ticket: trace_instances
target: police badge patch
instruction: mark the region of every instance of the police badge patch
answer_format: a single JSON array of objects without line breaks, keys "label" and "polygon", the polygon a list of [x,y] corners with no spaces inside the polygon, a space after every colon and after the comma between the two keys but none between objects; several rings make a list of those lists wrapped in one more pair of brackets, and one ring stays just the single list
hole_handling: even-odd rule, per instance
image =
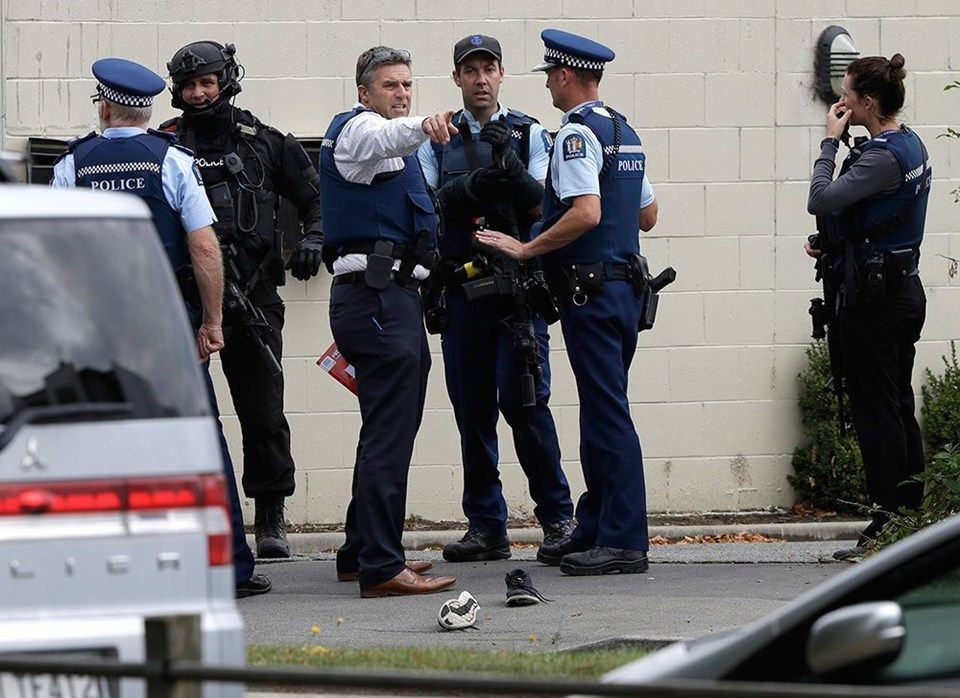
[{"label": "police badge patch", "polygon": [[563,141],[562,147],[563,159],[564,161],[586,157],[586,151],[584,139],[579,134],[569,134]]}]

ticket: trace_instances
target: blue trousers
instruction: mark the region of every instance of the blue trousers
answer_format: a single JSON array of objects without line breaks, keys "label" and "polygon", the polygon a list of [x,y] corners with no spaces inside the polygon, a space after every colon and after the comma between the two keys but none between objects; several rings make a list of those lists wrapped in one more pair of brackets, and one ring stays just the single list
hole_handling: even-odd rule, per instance
[{"label": "blue trousers", "polygon": [[505,535],[507,514],[498,467],[499,458],[496,425],[501,412],[511,428],[519,462],[528,480],[530,493],[535,503],[534,513],[541,523],[552,523],[573,517],[573,508],[568,483],[562,469],[556,428],[548,405],[550,394],[549,339],[545,322],[538,318],[534,324],[543,362],[543,378],[536,383],[536,406],[523,408],[520,389],[521,358],[514,346],[514,337],[503,321],[511,312],[509,303],[501,299],[487,299],[471,302],[458,294],[448,294],[449,322],[441,337],[447,388],[460,434],[464,474],[463,510],[472,529]]},{"label": "blue trousers", "polygon": [[232,539],[233,537],[233,557],[235,576],[235,581],[239,583],[251,578],[254,568],[254,556],[246,540],[242,513],[232,460],[229,453],[220,418],[215,391],[209,371],[209,362],[205,362],[202,367],[202,373],[210,400],[212,413],[215,418],[222,458],[223,468],[230,508]]},{"label": "blue trousers", "polygon": [[567,352],[576,380],[580,406],[580,456],[587,490],[580,498],[576,510],[578,525],[573,535],[575,539],[596,545],[644,551],[648,549],[648,531],[644,476],[640,441],[632,421],[627,394],[628,373],[637,345],[641,301],[634,293],[629,281],[606,281],[603,293],[592,297],[581,307],[569,304],[561,307],[561,324]]},{"label": "blue trousers", "polygon": [[369,588],[392,578],[404,570],[405,558],[401,540],[404,523],[408,473],[416,435],[421,421],[431,360],[423,323],[420,295],[414,290],[391,283],[382,290],[373,289],[362,283],[333,285],[331,292],[330,325],[340,352],[355,367],[359,402],[362,421],[352,486],[352,498],[347,510],[345,529],[346,542],[337,555],[337,568],[342,571],[359,570],[360,588]]}]

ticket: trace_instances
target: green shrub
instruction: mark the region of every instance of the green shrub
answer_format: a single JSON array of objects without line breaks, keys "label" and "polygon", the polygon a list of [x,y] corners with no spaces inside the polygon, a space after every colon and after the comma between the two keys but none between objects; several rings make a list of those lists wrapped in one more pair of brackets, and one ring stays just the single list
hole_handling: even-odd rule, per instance
[{"label": "green shrub", "polygon": [[944,450],[948,444],[960,444],[960,372],[955,345],[952,341],[950,357],[941,357],[945,368],[942,376],[935,375],[929,368],[925,370],[926,384],[921,388],[922,400],[921,414],[924,438],[929,461],[931,454],[937,454]]},{"label": "green shrub", "polygon": [[[837,421],[837,403],[833,387],[826,341],[815,341],[806,351],[809,362],[808,367],[798,375],[800,386],[799,402],[804,432],[808,444],[795,450],[792,462],[794,473],[787,478],[797,493],[799,500],[816,508],[848,513],[856,512],[859,504],[868,504],[864,475],[859,449],[852,430],[848,430],[846,436],[841,436]],[[849,401],[844,395],[846,415],[850,414]]]},{"label": "green shrub", "polygon": [[960,513],[960,449],[948,443],[943,449],[934,454],[924,472],[914,479],[925,483],[925,494],[920,510],[907,510],[894,514],[885,526],[871,549],[879,550],[945,518]]}]

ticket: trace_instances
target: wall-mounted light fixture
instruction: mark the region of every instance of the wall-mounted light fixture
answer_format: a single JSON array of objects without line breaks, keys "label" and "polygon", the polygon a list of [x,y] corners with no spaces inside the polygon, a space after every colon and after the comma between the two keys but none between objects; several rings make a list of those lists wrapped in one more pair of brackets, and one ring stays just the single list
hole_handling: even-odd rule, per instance
[{"label": "wall-mounted light fixture", "polygon": [[815,87],[818,95],[826,102],[832,104],[840,99],[843,78],[850,63],[861,56],[846,29],[837,25],[831,25],[822,32],[817,42],[815,66],[816,76]]}]

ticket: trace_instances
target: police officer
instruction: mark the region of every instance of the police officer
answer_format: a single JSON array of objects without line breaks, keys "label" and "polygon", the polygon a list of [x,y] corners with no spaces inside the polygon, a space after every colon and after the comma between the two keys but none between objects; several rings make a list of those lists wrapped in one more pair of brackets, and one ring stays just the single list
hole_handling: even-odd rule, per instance
[{"label": "police officer", "polygon": [[550,28],[540,34],[545,44],[544,62],[533,70],[545,71],[554,106],[565,113],[552,150],[542,214],[530,242],[522,242],[496,231],[478,231],[476,239],[520,260],[542,255],[543,267],[559,297],[562,331],[579,392],[581,435],[580,455],[587,489],[577,504],[577,526],[568,543],[546,551],[553,559],[560,558],[561,573],[578,575],[643,572],[647,569],[648,534],[641,446],[632,422],[627,394],[627,374],[636,348],[642,305],[638,295],[638,226],[651,226],[656,216],[644,211],[654,206],[651,192],[644,193],[645,158],[639,137],[622,116],[597,98],[604,65],[614,58],[614,51],[589,39]]},{"label": "police officer", "polygon": [[231,103],[241,89],[242,67],[236,62],[234,45],[201,40],[182,47],[167,65],[172,83],[172,105],[183,111],[182,116],[163,123],[160,129],[177,134],[182,143],[194,151],[217,219],[215,229],[226,254],[228,299],[235,304],[233,289],[245,294],[262,315],[266,325],[253,332],[235,319],[227,316],[227,346],[220,356],[241,428],[244,454],[242,483],[245,494],[255,501],[255,531],[258,557],[288,557],[290,553],[284,530],[284,498],[294,494],[294,464],[290,449],[290,431],[283,409],[283,376],[280,368],[284,307],[276,288],[284,283],[281,235],[276,218],[281,195],[295,203],[305,233],[293,252],[288,265],[296,279],[306,280],[319,272],[322,244],[318,174],[297,139],[260,122],[255,116]]},{"label": "police officer", "polygon": [[362,598],[437,592],[456,584],[455,577],[427,577],[418,573],[430,567],[430,562],[406,562],[401,542],[409,467],[415,438],[422,416],[430,360],[418,287],[435,262],[437,215],[415,154],[428,137],[445,144],[457,131],[451,122],[452,111],[425,118],[408,116],[413,96],[409,52],[378,46],[361,53],[356,70],[358,101],[352,109],[334,117],[325,134],[320,155],[320,176],[326,237],[324,253],[333,274],[329,322],[340,352],[355,368],[362,421],[350,503],[346,520],[346,541],[336,557],[339,579],[359,579]]},{"label": "police officer", "polygon": [[[538,317],[534,321],[543,375],[536,383],[536,403],[531,407],[521,407],[521,371],[525,360],[517,349],[512,327],[504,322],[514,311],[512,300],[499,295],[467,302],[459,281],[450,279],[436,299],[446,305],[447,319],[441,337],[447,388],[460,432],[464,474],[463,508],[470,528],[460,541],[444,546],[443,555],[447,561],[473,561],[509,558],[510,548],[506,533],[507,510],[499,477],[497,437],[498,406],[511,428],[519,461],[527,477],[546,546],[563,544],[573,529],[573,507],[561,460],[555,424],[549,409],[549,348],[546,322]],[[487,226],[529,239],[529,227],[539,216],[550,143],[549,134],[534,118],[501,105],[497,99],[504,74],[501,46],[495,38],[476,34],[461,39],[453,49],[453,81],[461,89],[464,108],[453,115],[460,131],[446,145],[427,141],[417,152],[427,183],[438,191],[442,205],[444,233],[440,245],[443,261],[455,267],[470,261],[473,252],[472,235],[481,217]]]},{"label": "police officer", "polygon": [[162,78],[139,64],[118,57],[95,61],[91,69],[98,82],[94,103],[98,106],[101,134],[91,133],[70,143],[67,151],[55,164],[53,187],[77,187],[128,192],[143,198],[150,208],[154,223],[172,267],[179,275],[191,265],[196,287],[187,291],[198,292],[198,298],[186,298],[189,313],[197,330],[197,345],[213,413],[216,418],[225,478],[230,499],[237,597],[269,592],[272,583],[265,576],[253,573],[254,558],[245,538],[242,516],[232,464],[220,422],[213,385],[208,372],[208,356],[224,348],[222,328],[223,267],[217,240],[211,225],[216,221],[191,152],[177,144],[174,135],[145,129],[151,117],[153,98],[166,87]]},{"label": "police officer", "polygon": [[[910,480],[924,469],[921,432],[915,416],[914,393],[911,383],[915,349],[925,318],[926,299],[917,266],[932,175],[925,146],[916,133],[897,120],[905,95],[904,57],[898,53],[891,58],[867,57],[852,61],[844,77],[842,99],[830,107],[826,119],[826,134],[812,174],[808,203],[809,212],[817,216],[819,235],[805,246],[810,256],[823,256],[819,267],[825,278],[828,305],[835,318],[830,327],[829,342],[839,342],[840,367],[851,402],[852,416],[865,470],[867,486],[872,502],[884,512],[897,512],[901,507],[918,508],[923,497],[922,483]],[[871,135],[855,145],[844,160],[836,180],[833,176],[839,141],[848,125],[863,125]],[[875,537],[889,517],[880,512],[860,535],[859,548]]]}]

